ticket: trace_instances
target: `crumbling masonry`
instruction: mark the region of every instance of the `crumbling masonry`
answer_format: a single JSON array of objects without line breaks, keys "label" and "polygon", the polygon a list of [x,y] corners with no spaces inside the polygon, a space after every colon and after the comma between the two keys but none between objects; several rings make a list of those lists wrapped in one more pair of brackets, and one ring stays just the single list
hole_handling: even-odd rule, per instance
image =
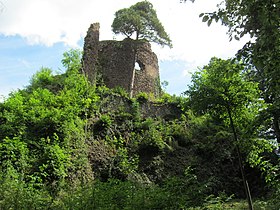
[{"label": "crumbling masonry", "polygon": [[120,41],[109,40],[107,41],[99,41],[99,23],[93,23],[89,28],[84,43],[83,68],[84,73],[92,83],[96,83],[96,81],[101,79],[107,87],[114,88],[118,86],[123,88],[134,96],[141,92],[151,93],[157,98],[160,94],[160,85],[158,61],[156,54],[152,52],[150,43],[146,41],[138,41],[127,39]]}]

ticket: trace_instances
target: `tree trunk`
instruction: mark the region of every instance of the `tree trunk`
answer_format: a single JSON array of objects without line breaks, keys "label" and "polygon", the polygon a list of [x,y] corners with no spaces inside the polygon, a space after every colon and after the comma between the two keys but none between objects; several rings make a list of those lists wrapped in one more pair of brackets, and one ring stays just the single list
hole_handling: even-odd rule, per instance
[{"label": "tree trunk", "polygon": [[248,204],[248,208],[251,210],[253,210],[253,205],[250,191],[248,183],[245,176],[243,165],[242,161],[241,154],[238,142],[237,133],[236,135],[235,125],[234,125],[231,113],[231,109],[228,107],[227,106],[227,111],[229,116],[230,124],[231,127],[234,135],[234,138],[237,144],[236,145],[237,152],[238,156],[239,165],[242,177],[244,188],[246,195]]}]

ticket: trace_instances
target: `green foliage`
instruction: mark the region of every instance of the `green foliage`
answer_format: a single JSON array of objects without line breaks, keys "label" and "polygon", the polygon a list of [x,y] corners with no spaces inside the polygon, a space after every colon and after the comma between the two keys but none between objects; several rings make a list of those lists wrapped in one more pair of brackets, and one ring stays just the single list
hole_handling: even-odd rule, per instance
[{"label": "green foliage", "polygon": [[111,117],[108,115],[102,115],[99,120],[95,123],[96,129],[96,131],[101,131],[107,129],[111,127],[112,123]]},{"label": "green foliage", "polygon": [[182,178],[173,177],[167,180],[165,183],[164,187],[168,192],[170,198],[169,205],[174,207],[177,206],[177,209],[194,206],[200,205],[203,203],[204,197],[204,189],[206,189],[204,185],[199,182],[197,177],[191,167],[189,167],[185,170],[183,178],[182,176]]},{"label": "green foliage", "polygon": [[[230,60],[225,61],[217,58],[212,58],[209,65],[204,67],[204,69],[193,77],[193,84],[187,92],[190,98],[190,102],[191,104],[197,112],[209,113],[215,117],[222,119],[223,122],[230,127],[234,138],[243,182],[246,183],[246,179],[242,163],[242,158],[240,150],[241,145],[248,144],[248,141],[243,141],[247,138],[252,138],[254,134],[252,127],[253,120],[262,107],[259,98],[257,83],[246,81],[245,77],[242,74],[243,66],[237,63],[234,63]],[[249,189],[244,183],[245,190],[250,206],[252,205],[251,198],[248,197]]]},{"label": "green foliage", "polygon": [[171,95],[167,93],[163,93],[160,97],[155,100],[156,102],[166,104],[172,104],[183,109],[185,106],[186,108],[186,100],[189,100],[185,98],[180,96],[172,95]]},{"label": "green foliage", "polygon": [[136,95],[136,97],[137,101],[141,103],[147,102],[149,98],[149,95],[147,93],[143,92]]},{"label": "green foliage", "polygon": [[26,90],[22,90],[14,93],[1,105],[1,125],[0,144],[1,158],[0,167],[4,170],[9,163],[17,172],[22,174],[24,180],[33,180],[37,183],[43,183],[49,185],[53,190],[66,179],[83,179],[89,176],[87,169],[88,165],[87,153],[85,141],[86,132],[84,128],[86,121],[85,116],[89,108],[94,107],[93,103],[97,102],[99,97],[93,94],[92,89],[83,75],[77,74],[78,70],[79,62],[74,51],[65,54],[65,62],[68,66],[67,73],[63,75],[59,75],[60,84],[58,89],[57,82],[58,76],[52,76],[50,69],[43,69],[32,78],[31,83]]},{"label": "green foliage", "polygon": [[207,203],[203,204],[208,206],[209,204],[212,205],[214,204],[215,205],[211,208],[210,209],[214,208],[215,209],[223,209],[224,204],[227,202],[231,201],[234,196],[235,195],[228,196],[223,192],[219,193],[219,196],[216,197],[212,195],[208,196],[205,200],[206,202]]},{"label": "green foliage", "polygon": [[81,62],[82,52],[78,49],[71,49],[63,54],[63,57],[62,62],[63,66],[67,69],[67,72],[72,73],[78,73],[80,71],[81,67]]},{"label": "green foliage", "polygon": [[[278,1],[257,2],[246,0],[240,1],[236,1],[228,0],[218,5],[218,10],[214,12],[210,13],[202,13],[200,16],[203,22],[207,22],[214,20],[216,21],[221,20],[222,24],[227,26],[229,29],[229,33],[231,40],[233,37],[238,40],[248,33],[252,37],[258,37],[263,34],[267,30],[277,30],[276,28],[279,21],[279,17],[278,10],[280,5]],[[272,33],[273,35],[277,34]],[[208,23],[209,25],[212,23]]]},{"label": "green foliage", "polygon": [[[204,201],[194,202],[201,199],[201,189],[203,189],[196,180],[192,172],[188,172],[184,179],[171,179],[165,182],[162,187],[155,185],[142,185],[128,181],[124,182],[118,180],[112,179],[107,182],[103,182],[97,181],[91,184],[86,185],[82,185],[78,187],[72,188],[66,186],[60,191],[55,199],[52,199],[48,192],[43,189],[38,190],[31,185],[27,185],[21,181],[17,182],[8,178],[0,184],[2,192],[0,195],[0,208],[3,209],[83,209],[133,209],[183,209],[233,209],[242,209],[246,208],[245,202],[232,200],[222,193],[218,197],[210,196]],[[267,209],[277,210],[277,205],[272,205],[266,201],[256,201],[254,206],[256,210]],[[196,207],[200,203],[202,207]],[[15,173],[10,170],[9,174]]]},{"label": "green foliage", "polygon": [[279,168],[278,164],[273,163],[273,160],[266,153],[272,153],[272,148],[269,142],[258,138],[259,133],[258,124],[255,124],[256,116],[258,116],[260,111],[265,109],[261,102],[259,92],[257,88],[257,83],[250,81],[244,72],[240,64],[233,63],[229,60],[223,61],[215,58],[211,60],[209,65],[193,76],[193,81],[194,83],[187,92],[190,97],[190,105],[198,114],[210,114],[219,121],[231,126],[235,139],[240,139],[237,143],[241,149],[242,153],[246,155],[251,166],[259,168],[265,176],[267,182],[271,182],[273,186],[277,188],[279,181],[279,176],[276,175]]},{"label": "green foliage", "polygon": [[216,58],[212,58],[209,64],[200,71],[195,73],[192,78],[193,83],[186,92],[189,97],[189,102],[192,109],[201,114],[209,113],[225,121],[230,126],[230,114],[234,122],[239,130],[250,130],[254,119],[256,118],[260,109],[263,108],[262,102],[259,98],[258,84],[254,82],[246,80],[246,74],[243,72],[244,66],[238,63],[234,63],[230,60],[224,60]]},{"label": "green foliage", "polygon": [[[240,179],[236,178],[237,170],[236,158],[233,151],[232,136],[225,122],[218,118],[209,114],[197,116],[188,109],[192,105],[185,103],[191,100],[166,94],[153,105],[182,108],[181,117],[177,119],[173,118],[167,119],[144,117],[140,107],[151,101],[147,94],[140,94],[135,98],[128,99],[121,89],[113,90],[103,86],[93,87],[83,75],[79,74],[80,68],[79,53],[72,50],[64,54],[64,64],[67,69],[65,74],[53,76],[50,69],[43,69],[33,77],[29,86],[25,89],[12,93],[0,106],[0,209],[186,209],[202,205],[206,201],[205,208],[220,207],[226,203],[223,198],[218,197],[222,191],[230,195],[235,191],[238,196],[242,196],[239,189],[241,185]],[[244,152],[251,150],[248,159],[254,164],[266,168],[267,164],[261,165],[267,157],[266,153],[270,147],[265,142],[250,139],[249,143],[244,145]],[[209,195],[213,195],[212,199],[205,200]],[[274,206],[269,201],[266,205]],[[210,200],[217,202],[209,204]],[[248,106],[253,106],[251,101]]]},{"label": "green foliage", "polygon": [[76,190],[71,196],[67,195],[67,197],[62,197],[63,201],[58,203],[57,207],[60,209],[67,209],[71,208],[78,209],[143,209],[153,209],[157,208],[164,209],[169,209],[166,203],[161,201],[167,196],[166,192],[162,191],[156,186],[142,186],[136,183],[128,182],[122,182],[118,180],[111,179],[107,182],[103,183],[98,181],[91,186],[90,186]]},{"label": "green foliage", "polygon": [[234,38],[237,40],[241,39],[244,35],[250,35],[252,39],[245,44],[242,49],[239,50],[237,58],[246,62],[250,66],[254,66],[253,71],[250,72],[250,77],[254,80],[259,82],[259,87],[262,92],[262,97],[268,105],[268,109],[263,112],[267,113],[263,116],[262,121],[270,121],[270,123],[266,125],[266,129],[272,129],[275,139],[276,137],[279,144],[280,142],[280,125],[279,121],[280,117],[279,103],[280,93],[279,83],[280,75],[278,70],[279,68],[279,62],[280,50],[279,46],[280,38],[279,28],[280,18],[279,12],[280,2],[272,0],[270,1],[258,1],[244,0],[240,1],[226,0],[219,5],[217,11],[210,13],[200,14],[204,21],[221,20],[223,25],[227,25],[230,39]]},{"label": "green foliage", "polygon": [[[129,148],[125,147],[126,142],[125,141],[121,136],[118,138],[117,139],[114,135],[113,139],[107,139],[107,141],[113,148],[115,152],[115,155],[113,160],[115,169],[113,170],[117,170],[124,174],[125,176],[136,171],[138,166],[138,157],[137,155],[129,154]],[[122,178],[120,177],[111,177],[114,178]],[[112,174],[109,175],[112,176]]]},{"label": "green foliage", "polygon": [[140,109],[140,104],[137,100],[133,98],[131,101],[132,101],[132,106],[133,114],[132,112],[134,119],[135,117],[136,121],[139,121],[141,117],[140,115],[140,111],[139,107]]},{"label": "green foliage", "polygon": [[66,152],[65,148],[61,148],[58,143],[53,143],[55,144],[47,144],[44,148],[42,159],[40,162],[39,170],[41,175],[44,177],[41,177],[49,183],[51,183],[54,181],[61,181],[66,178],[68,173],[68,169],[71,163],[70,160],[70,155],[65,153]]},{"label": "green foliage", "polygon": [[0,159],[1,165],[0,169],[4,172],[4,171],[9,170],[9,167],[13,166],[16,171],[23,173],[27,172],[28,154],[28,150],[27,145],[26,143],[22,141],[20,137],[14,137],[11,139],[7,137],[1,142],[0,147]]},{"label": "green foliage", "polygon": [[[224,124],[214,119],[209,115],[205,115],[197,117],[190,110],[186,115],[188,126],[187,125],[188,132],[183,137],[185,147],[190,148],[187,153],[191,158],[187,158],[188,163],[195,169],[195,173],[199,180],[204,186],[205,194],[209,195],[212,194],[217,195],[221,191],[225,191],[225,193],[238,195],[242,194],[242,183],[239,177],[239,172],[237,158],[235,152],[234,140],[230,131]],[[231,183],[232,180],[235,184]],[[226,180],[223,178],[227,177]]]},{"label": "green foliage", "polygon": [[273,151],[275,147],[272,143],[264,139],[253,139],[253,142],[248,149],[247,147],[246,150],[250,152],[249,153],[247,159],[251,166],[256,167],[261,171],[263,175],[268,186],[270,186],[274,195],[275,198],[273,199],[272,206],[276,206],[280,204],[277,200],[279,193],[279,169],[280,167],[279,162],[279,158],[275,160],[274,156]]},{"label": "green foliage", "polygon": [[54,81],[54,78],[52,74],[52,70],[47,68],[42,68],[41,70],[34,75],[33,75],[31,80],[30,82],[30,86],[35,89],[41,87],[47,87],[52,85]]},{"label": "green foliage", "polygon": [[0,209],[48,209],[51,203],[51,197],[49,193],[43,186],[35,185],[31,183],[25,183],[22,176],[23,174],[18,173],[16,169],[15,169],[10,165],[4,173],[3,170],[0,174],[0,186],[1,190],[0,197]]},{"label": "green foliage", "polygon": [[139,123],[138,127],[139,133],[136,134],[136,138],[139,143],[139,149],[143,151],[148,151],[152,153],[156,154],[163,151],[168,146],[167,144],[170,137],[170,135],[167,130],[164,130],[164,125],[159,121],[154,120],[151,118],[147,118],[147,119],[140,123]]},{"label": "green foliage", "polygon": [[115,18],[112,24],[112,29],[115,34],[123,34],[128,37],[132,37],[132,34],[136,33],[136,40],[141,39],[146,39],[150,41],[154,42],[163,46],[166,45],[172,47],[171,41],[168,35],[165,31],[164,28],[158,19],[156,12],[153,8],[153,6],[150,2],[146,1],[142,1],[135,4],[128,8],[122,9],[115,13]]},{"label": "green foliage", "polygon": [[117,88],[114,88],[113,92],[118,94],[123,97],[129,98],[129,95],[127,91],[123,88],[119,86],[115,87]]}]

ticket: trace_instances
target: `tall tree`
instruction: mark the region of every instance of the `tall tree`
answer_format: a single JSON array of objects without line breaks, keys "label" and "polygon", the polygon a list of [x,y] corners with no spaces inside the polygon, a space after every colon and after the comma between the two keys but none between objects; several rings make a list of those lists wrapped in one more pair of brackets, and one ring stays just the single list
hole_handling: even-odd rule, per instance
[{"label": "tall tree", "polygon": [[242,136],[242,131],[247,131],[251,121],[257,114],[260,107],[257,83],[248,81],[246,81],[243,74],[244,66],[238,63],[235,63],[231,60],[224,60],[216,58],[212,58],[209,64],[200,71],[194,74],[192,80],[193,83],[186,92],[189,97],[191,106],[198,112],[203,113],[210,113],[224,120],[229,125],[232,130],[233,136],[236,142],[237,151],[244,187],[250,209],[253,209],[249,188],[244,173],[240,149],[239,150],[240,141],[239,136]]},{"label": "tall tree", "polygon": [[[201,114],[210,113],[214,116],[224,116],[224,114],[229,109],[235,113],[235,120],[241,125],[245,126],[245,122],[249,120],[249,116],[254,117],[258,112],[259,104],[259,96],[258,83],[252,81],[248,81],[247,78],[248,73],[244,71],[245,67],[244,65],[230,59],[228,60],[223,60],[215,57],[210,60],[209,64],[205,66],[199,71],[193,74],[192,79],[192,84],[185,93],[189,96],[191,106],[197,113]],[[246,115],[243,113],[248,112]]]},{"label": "tall tree", "polygon": [[230,39],[241,39],[244,35],[249,34],[253,39],[244,45],[244,46],[238,53],[238,57],[244,60],[255,67],[255,71],[250,72],[252,77],[259,82],[259,86],[262,91],[262,97],[268,105],[267,114],[267,119],[271,119],[271,127],[274,131],[274,135],[280,144],[280,72],[280,63],[279,59],[280,55],[280,0],[265,0],[267,1],[257,0],[253,1],[249,0],[242,0],[238,1],[230,0],[226,0],[218,6],[217,11],[210,13],[205,13],[201,14],[202,20],[210,25],[214,19],[216,21],[221,20],[222,24],[228,27],[228,32]]},{"label": "tall tree", "polygon": [[153,6],[150,2],[146,1],[142,1],[135,4],[130,7],[119,10],[115,13],[115,18],[112,24],[112,29],[115,34],[123,34],[128,37],[130,37],[134,34],[136,34],[136,40],[141,39],[146,39],[149,41],[154,42],[163,46],[166,45],[172,47],[171,39],[170,39],[163,26],[159,20]]},{"label": "tall tree", "polygon": [[[150,2],[146,1],[142,1],[135,4],[130,7],[119,10],[115,13],[115,18],[112,24],[112,29],[115,34],[123,34],[129,38],[134,34],[136,34],[136,40],[143,39],[156,43],[162,46],[168,45],[171,49],[172,45],[171,40],[165,30],[163,26],[159,20],[153,6]],[[130,87],[130,95],[132,98],[133,92],[135,73],[135,67],[133,70]],[[135,46],[134,51],[134,58],[133,65],[135,66],[137,50],[137,46]]]}]

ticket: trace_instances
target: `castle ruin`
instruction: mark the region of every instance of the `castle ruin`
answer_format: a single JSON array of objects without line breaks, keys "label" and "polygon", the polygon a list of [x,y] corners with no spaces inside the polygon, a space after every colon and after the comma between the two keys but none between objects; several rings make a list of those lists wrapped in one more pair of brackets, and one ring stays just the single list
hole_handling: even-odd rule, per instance
[{"label": "castle ruin", "polygon": [[122,87],[129,93],[134,96],[141,92],[151,93],[157,98],[160,94],[161,90],[160,85],[158,61],[156,54],[152,52],[150,43],[146,41],[140,40],[136,41],[128,38],[121,41],[110,40],[104,41],[99,41],[99,23],[93,23],[89,28],[84,42],[83,71],[88,78],[90,82],[95,83],[101,79],[108,88]]}]

